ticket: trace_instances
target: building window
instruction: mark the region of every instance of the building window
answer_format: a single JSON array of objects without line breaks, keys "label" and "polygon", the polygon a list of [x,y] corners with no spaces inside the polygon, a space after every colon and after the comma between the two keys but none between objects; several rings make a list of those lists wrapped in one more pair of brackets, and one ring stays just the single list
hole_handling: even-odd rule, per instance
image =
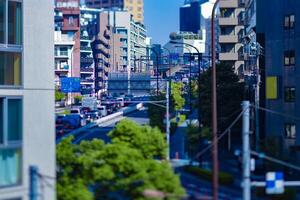
[{"label": "building window", "polygon": [[68,21],[69,25],[73,26],[74,24],[74,20],[73,16],[70,16],[68,20],[69,22]]},{"label": "building window", "polygon": [[284,94],[285,103],[286,102],[295,102],[296,96],[296,94],[295,87],[285,87]]},{"label": "building window", "polygon": [[22,16],[22,4],[20,0],[17,1],[13,0],[0,0],[0,86],[20,86],[22,83],[21,76],[22,78]]},{"label": "building window", "polygon": [[21,53],[9,52],[0,51],[0,85],[7,85],[20,86],[21,84]]},{"label": "building window", "polygon": [[295,25],[295,15],[286,15],[284,18],[284,28],[287,29],[294,29]]},{"label": "building window", "polygon": [[0,187],[9,186],[20,184],[21,180],[21,160],[22,150],[21,146],[22,142],[22,126],[23,122],[22,117],[23,112],[22,111],[22,100],[17,98],[0,98]]},{"label": "building window", "polygon": [[295,139],[296,137],[296,125],[294,124],[285,124],[285,138],[291,139]]},{"label": "building window", "polygon": [[289,51],[285,51],[284,54],[284,65],[287,66],[295,65],[295,51],[293,50]]}]

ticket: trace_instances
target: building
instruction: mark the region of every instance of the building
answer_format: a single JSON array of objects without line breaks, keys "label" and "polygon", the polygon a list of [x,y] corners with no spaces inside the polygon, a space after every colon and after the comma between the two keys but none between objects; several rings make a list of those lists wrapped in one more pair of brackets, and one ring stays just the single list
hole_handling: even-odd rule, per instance
[{"label": "building", "polygon": [[279,115],[268,112],[264,112],[264,136],[266,140],[275,140],[283,147],[284,155],[292,157],[295,162],[297,155],[299,162],[300,138],[300,121],[296,119],[300,117],[300,85],[299,81],[300,73],[298,69],[300,66],[299,59],[300,61],[300,27],[296,25],[300,20],[300,1],[296,0],[283,1],[281,0],[267,0],[263,1],[257,1],[257,23],[256,27],[257,31],[257,41],[264,47],[264,55],[260,60],[260,64],[262,79],[262,85],[261,106],[284,115]]},{"label": "building", "polygon": [[71,63],[72,57],[72,53],[74,46],[74,42],[73,37],[70,37],[66,34],[62,34],[61,30],[56,30],[54,33],[54,38],[55,52],[54,56],[55,60],[55,85],[57,89],[61,88],[61,79],[65,77],[71,77],[72,75],[72,61]]},{"label": "building", "polygon": [[86,6],[88,7],[101,9],[99,8],[108,8],[106,9],[117,8],[124,9],[130,12],[133,16],[134,21],[143,24],[144,22],[144,4],[143,0],[121,0],[117,1],[113,0],[86,0]]},{"label": "building", "polygon": [[[14,1],[10,0],[0,1],[0,27],[6,27],[0,29],[0,144],[0,199],[29,200],[30,188],[30,175],[29,170],[31,166],[38,170],[37,182],[38,186],[45,184],[43,190],[36,188],[39,196],[45,200],[51,200],[56,199],[55,189],[55,178],[56,172],[55,167],[54,96],[54,61],[53,8],[53,2],[49,1],[39,3],[35,0]],[[43,180],[47,180],[47,185]],[[9,16],[10,21],[6,16]]]},{"label": "building", "polygon": [[220,9],[219,25],[220,27],[219,43],[221,50],[219,54],[219,60],[227,64],[232,66],[237,74],[243,79],[243,70],[244,66],[243,55],[243,46],[242,41],[244,33],[244,4],[244,0],[221,0],[219,5]]},{"label": "building", "polygon": [[81,94],[84,95],[94,95],[96,91],[95,90],[95,71],[96,73],[95,63],[93,55],[92,46],[93,39],[97,32],[97,28],[98,26],[97,21],[99,13],[99,10],[84,8],[80,8],[80,67],[81,89]]},{"label": "building", "polygon": [[130,73],[141,71],[136,69],[145,69],[146,63],[138,62],[137,58],[146,57],[146,30],[143,25],[134,21],[130,13],[125,10],[117,9],[107,10],[100,10],[99,17],[99,23],[98,32],[95,39],[92,43],[94,55],[96,59],[95,66],[96,64],[96,79],[100,80],[95,84],[96,92],[105,92],[107,89],[108,73],[126,73],[130,78]]},{"label": "building", "polygon": [[193,1],[195,0],[188,0],[190,1],[185,1],[185,4],[181,7],[180,8],[180,31],[183,32],[191,32],[197,34],[201,29],[201,20],[202,16],[201,11],[201,4],[202,4],[208,1],[209,0],[199,0]]}]

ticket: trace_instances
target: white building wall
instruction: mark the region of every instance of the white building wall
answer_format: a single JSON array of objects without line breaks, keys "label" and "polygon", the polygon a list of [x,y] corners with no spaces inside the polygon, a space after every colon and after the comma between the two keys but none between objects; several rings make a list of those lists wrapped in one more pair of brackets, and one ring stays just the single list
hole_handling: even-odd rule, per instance
[{"label": "white building wall", "polygon": [[[14,198],[20,198],[23,200],[29,200],[29,165],[36,165],[40,173],[51,177],[55,177],[55,155],[54,108],[54,75],[53,71],[54,61],[54,39],[53,32],[54,28],[53,15],[54,5],[53,1],[27,0],[23,0],[23,45],[24,49],[23,58],[23,85],[25,89],[0,89],[0,96],[16,95],[23,97],[23,117],[22,174],[22,185],[15,187],[11,187],[0,189],[0,199],[3,200]],[[53,188],[45,186],[43,192],[39,191],[42,199],[47,200],[52,200],[57,199]],[[48,180],[48,181],[55,189],[54,180]]]}]

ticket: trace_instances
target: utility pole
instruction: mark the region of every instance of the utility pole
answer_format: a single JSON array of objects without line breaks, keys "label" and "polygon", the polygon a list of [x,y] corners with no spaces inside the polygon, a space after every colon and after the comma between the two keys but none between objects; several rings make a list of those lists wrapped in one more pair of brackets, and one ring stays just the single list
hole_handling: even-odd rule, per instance
[{"label": "utility pole", "polygon": [[217,119],[217,89],[216,78],[217,80],[216,73],[216,57],[215,28],[215,15],[217,7],[218,3],[219,4],[220,0],[216,0],[216,1],[213,7],[211,18],[211,37],[212,63],[212,77],[211,88],[212,92],[211,96],[212,102],[212,144],[213,142],[212,151],[213,171],[212,182],[213,196],[213,200],[218,200],[218,194],[219,184],[218,180],[219,176],[219,172],[218,151],[218,137],[217,132],[218,134],[217,126],[218,128]]},{"label": "utility pole", "polygon": [[256,145],[255,147],[258,152],[259,150],[259,142],[260,138],[259,127],[259,108],[260,90],[260,77],[259,62],[259,58],[260,52],[259,54],[260,46],[261,45],[257,44],[256,59],[256,78],[255,95],[255,128],[256,140]]},{"label": "utility pole", "polygon": [[243,184],[242,182],[243,190],[243,200],[250,200],[251,198],[251,190],[250,171],[251,160],[250,155],[250,141],[249,137],[250,127],[250,105],[249,101],[243,101],[242,106],[243,112],[243,126],[242,130],[243,148],[242,154],[243,164]]},{"label": "utility pole", "polygon": [[167,152],[167,160],[171,159],[170,158],[170,152],[169,148],[170,142],[170,112],[169,114],[170,102],[169,104],[170,100],[170,84],[171,80],[170,78],[168,82],[167,80],[166,87],[166,133],[167,147],[168,145]]},{"label": "utility pole", "polygon": [[35,166],[30,166],[29,169],[29,182],[30,180],[29,187],[30,187],[29,190],[29,199],[32,200],[38,200],[38,168]]}]

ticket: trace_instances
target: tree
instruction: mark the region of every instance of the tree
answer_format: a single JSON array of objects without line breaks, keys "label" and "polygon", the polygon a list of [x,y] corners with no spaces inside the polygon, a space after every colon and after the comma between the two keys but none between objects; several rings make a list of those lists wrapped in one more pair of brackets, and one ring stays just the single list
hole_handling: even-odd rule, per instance
[{"label": "tree", "polygon": [[56,90],[55,91],[55,101],[60,101],[64,99],[65,98],[65,94]]},{"label": "tree", "polygon": [[[150,123],[149,123],[151,127],[157,127],[162,131],[166,130],[165,129],[165,124],[164,124],[166,109],[163,107],[162,107],[152,104],[148,104],[148,114],[150,121]],[[159,101],[166,100],[165,93],[160,93],[159,96],[151,96],[150,101]]]},{"label": "tree", "polygon": [[[178,176],[175,176],[169,164],[165,161],[159,161],[152,159],[164,154],[166,145],[163,139],[163,134],[157,129],[145,126],[145,127],[140,126],[130,121],[126,120],[119,123],[116,128],[109,135],[111,138],[111,144],[105,144],[102,140],[85,141],[78,145],[72,144],[73,138],[64,139],[57,147],[57,188],[58,200],[85,199],[83,200],[102,199],[134,199],[139,200],[148,199],[142,194],[146,190],[156,190],[176,196],[181,196],[185,193],[180,184]],[[169,197],[169,200],[178,199]],[[154,146],[157,141],[157,147]]]},{"label": "tree", "polygon": [[163,134],[157,127],[153,128],[149,126],[141,126],[132,121],[128,120],[122,120],[115,129],[110,132],[109,136],[114,144],[124,143],[135,149],[139,149],[145,158],[157,158],[161,159],[165,158],[167,149],[167,144],[166,146],[165,138]]},{"label": "tree", "polygon": [[181,82],[172,82],[171,85],[171,92],[172,102],[172,106],[173,110],[177,111],[182,109],[185,103],[185,100],[183,96],[184,86],[185,85]]},{"label": "tree", "polygon": [[[239,110],[241,110],[241,106],[240,106],[244,96],[244,84],[239,81],[239,77],[235,74],[232,67],[228,65],[222,63],[217,66],[217,96],[218,128],[220,132],[225,129],[229,124],[237,115]],[[200,93],[201,103],[200,107],[202,114],[202,123],[206,126],[211,127],[211,69],[206,70],[201,76],[200,89]]]}]

